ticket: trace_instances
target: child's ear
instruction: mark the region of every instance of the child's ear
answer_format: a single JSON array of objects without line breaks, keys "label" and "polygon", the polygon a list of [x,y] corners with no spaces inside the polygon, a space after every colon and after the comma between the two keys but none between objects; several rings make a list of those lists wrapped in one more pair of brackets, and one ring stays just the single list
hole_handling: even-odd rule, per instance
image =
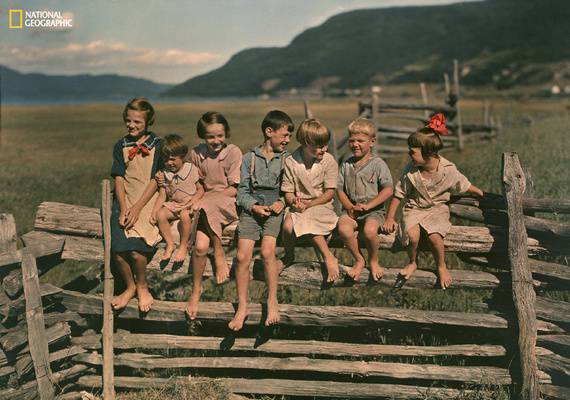
[{"label": "child's ear", "polygon": [[268,127],[266,128],[264,133],[266,137],[270,137],[274,132],[274,130],[270,127]]}]

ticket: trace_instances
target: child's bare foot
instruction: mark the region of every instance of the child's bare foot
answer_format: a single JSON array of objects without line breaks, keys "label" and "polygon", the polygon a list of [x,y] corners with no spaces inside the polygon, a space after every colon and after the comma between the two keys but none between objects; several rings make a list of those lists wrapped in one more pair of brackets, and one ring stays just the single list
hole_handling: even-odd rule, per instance
[{"label": "child's bare foot", "polygon": [[267,317],[265,323],[266,326],[270,326],[279,323],[280,319],[280,315],[278,306],[278,302],[276,300],[272,300],[267,302],[267,313],[268,311]]},{"label": "child's bare foot", "polygon": [[187,245],[180,245],[173,259],[171,260],[175,263],[182,262],[184,262],[186,257],[188,254],[188,249]]},{"label": "child's bare foot", "polygon": [[189,299],[188,300],[187,305],[185,311],[187,315],[190,320],[194,320],[197,318],[200,298],[201,296],[201,290],[197,291],[193,291]]},{"label": "child's bare foot", "polygon": [[339,276],[339,267],[338,260],[333,256],[332,256],[325,260],[325,264],[327,269],[327,283],[333,283]]},{"label": "child's bare foot", "polygon": [[234,331],[238,331],[242,329],[245,320],[248,314],[248,311],[247,306],[238,306],[238,309],[235,314],[234,317],[228,324],[229,329],[233,330]]},{"label": "child's bare foot", "polygon": [[446,266],[443,266],[438,268],[438,272],[440,284],[442,289],[444,290],[450,286],[452,282],[452,278],[450,273]]},{"label": "child's bare foot", "polygon": [[125,308],[128,303],[136,294],[136,287],[131,287],[133,288],[128,288],[122,293],[118,296],[114,298],[113,299],[111,303],[113,309],[115,310],[119,310]]},{"label": "child's bare foot", "polygon": [[141,286],[137,287],[137,293],[139,309],[141,312],[146,313],[150,310],[154,300],[151,294],[146,286]]},{"label": "child's bare foot", "polygon": [[347,274],[352,280],[357,281],[361,273],[365,266],[365,261],[363,257],[359,255],[359,257],[348,272],[347,273]]},{"label": "child's bare foot", "polygon": [[384,271],[382,267],[380,265],[376,260],[373,260],[369,262],[370,267],[370,271],[371,277],[373,281],[378,281],[382,279]]},{"label": "child's bare foot", "polygon": [[161,261],[165,261],[169,260],[172,256],[173,253],[176,248],[175,244],[173,243],[167,243],[162,257],[161,260]]},{"label": "child's bare foot", "polygon": [[401,269],[399,273],[405,280],[409,280],[417,268],[417,263],[413,262],[407,265],[402,269]]},{"label": "child's bare foot", "polygon": [[221,255],[214,255],[214,260],[216,268],[216,273],[215,271],[217,285],[218,284],[220,284],[226,281],[229,277],[230,269],[225,258],[225,256]]}]

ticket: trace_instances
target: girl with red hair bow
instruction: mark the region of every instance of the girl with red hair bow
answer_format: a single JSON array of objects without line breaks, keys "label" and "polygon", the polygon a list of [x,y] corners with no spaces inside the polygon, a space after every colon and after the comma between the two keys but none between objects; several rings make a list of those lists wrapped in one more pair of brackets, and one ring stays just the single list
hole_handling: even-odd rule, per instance
[{"label": "girl with red hair bow", "polygon": [[[407,247],[409,262],[400,272],[394,286],[399,288],[409,279],[417,268],[417,250],[422,233],[427,236],[438,269],[439,283],[443,290],[451,286],[452,278],[446,266],[443,239],[451,228],[449,208],[447,204],[452,194],[466,192],[484,196],[482,190],[471,184],[467,178],[459,172],[454,164],[437,153],[444,147],[440,135],[448,135],[444,114],[436,114],[427,125],[408,137],[409,154],[411,161],[404,169],[394,191],[393,197],[389,206],[386,219],[382,229],[385,234],[396,231],[403,245]],[[399,203],[403,203],[401,222],[397,223],[395,218]]]}]

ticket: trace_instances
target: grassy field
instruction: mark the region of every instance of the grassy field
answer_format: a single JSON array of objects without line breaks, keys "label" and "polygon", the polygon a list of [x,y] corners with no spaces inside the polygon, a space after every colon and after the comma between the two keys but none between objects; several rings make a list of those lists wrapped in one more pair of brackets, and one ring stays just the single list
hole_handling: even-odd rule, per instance
[{"label": "grassy field", "polygon": [[[99,207],[100,203],[100,182],[110,175],[112,145],[124,134],[121,116],[123,106],[115,104],[94,104],[90,105],[28,106],[3,106],[1,111],[2,125],[2,141],[0,155],[0,181],[4,185],[0,195],[0,211],[15,214],[19,235],[32,230],[35,211],[41,201],[55,201]],[[463,153],[450,153],[446,155],[478,186],[487,191],[500,192],[500,165],[502,151],[516,151],[534,178],[534,196],[539,197],[570,198],[570,188],[568,176],[570,139],[566,131],[570,121],[566,104],[536,101],[522,103],[500,100],[494,104],[495,113],[501,120],[504,128],[496,142],[468,147]],[[192,146],[199,141],[194,128],[199,115],[208,110],[218,110],[226,115],[232,128],[231,141],[246,150],[259,143],[261,139],[259,123],[267,111],[277,108],[288,112],[297,124],[303,119],[302,102],[275,101],[257,102],[237,101],[218,103],[156,104],[157,118],[153,129],[160,135],[174,132],[182,134]],[[281,286],[278,299],[284,303],[312,305],[387,306],[434,310],[475,311],[478,303],[491,295],[485,291],[390,291],[373,287],[360,290],[342,289],[314,291]],[[311,103],[314,114],[320,118],[340,137],[347,123],[356,116],[356,100],[328,100]],[[376,343],[444,344],[442,337],[415,333],[393,338],[389,332],[379,330],[365,339]],[[68,279],[82,272],[85,268],[73,263],[65,263],[42,278],[58,283],[64,275]],[[158,276],[152,278],[154,293],[164,299],[185,300],[191,283],[174,292],[165,290]],[[235,286],[231,284],[206,291],[204,300],[236,300]],[[464,122],[481,121],[481,102],[464,101]],[[381,261],[385,266],[398,267],[403,263],[403,255],[381,252]],[[408,158],[389,160],[392,175],[397,178]],[[253,283],[250,300],[256,302],[263,298],[264,285]],[[314,338],[328,339],[333,334],[325,329],[309,334]],[[448,255],[450,268],[464,268],[455,256]],[[420,267],[433,268],[431,257],[422,257]],[[350,260],[342,250],[336,253],[347,264]],[[311,259],[313,254],[306,252],[301,256]],[[285,330],[280,332],[284,337],[293,333]],[[568,298],[567,293],[558,293],[559,298]],[[564,219],[551,214],[550,218]],[[499,393],[490,398],[501,398]]]}]

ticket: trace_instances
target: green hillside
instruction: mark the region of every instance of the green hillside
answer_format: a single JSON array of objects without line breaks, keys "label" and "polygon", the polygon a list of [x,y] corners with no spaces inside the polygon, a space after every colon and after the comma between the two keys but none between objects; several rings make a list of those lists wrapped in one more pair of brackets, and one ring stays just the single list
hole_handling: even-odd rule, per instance
[{"label": "green hillside", "polygon": [[334,16],[321,25],[304,31],[284,48],[252,48],[237,53],[221,68],[191,79],[164,92],[168,96],[235,96],[271,94],[292,88],[322,87],[345,88],[363,87],[372,84],[441,81],[441,71],[448,70],[452,59],[460,59],[465,67],[462,81],[466,84],[494,84],[500,88],[520,84],[536,84],[559,80],[570,81],[570,0],[488,0],[440,6],[405,7],[352,11]]}]

